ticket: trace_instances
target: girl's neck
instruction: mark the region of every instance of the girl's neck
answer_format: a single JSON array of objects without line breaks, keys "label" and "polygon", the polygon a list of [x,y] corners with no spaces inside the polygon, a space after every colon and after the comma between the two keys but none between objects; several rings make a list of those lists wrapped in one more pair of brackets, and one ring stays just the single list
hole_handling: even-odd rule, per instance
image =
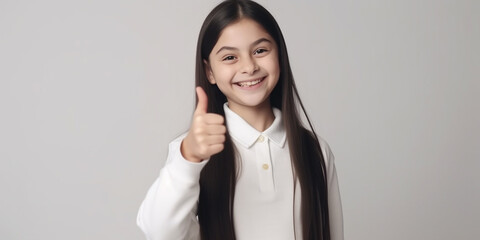
[{"label": "girl's neck", "polygon": [[254,107],[238,105],[239,104],[229,104],[230,109],[241,117],[250,125],[258,131],[261,132],[265,131],[273,122],[275,118],[270,103],[268,99],[263,103]]}]

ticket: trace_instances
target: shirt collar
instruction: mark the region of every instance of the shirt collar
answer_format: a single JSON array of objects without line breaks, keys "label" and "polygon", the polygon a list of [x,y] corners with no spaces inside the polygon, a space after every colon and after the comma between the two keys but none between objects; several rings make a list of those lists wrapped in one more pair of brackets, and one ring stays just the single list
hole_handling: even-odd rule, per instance
[{"label": "shirt collar", "polygon": [[275,118],[273,122],[270,127],[265,130],[264,132],[260,132],[247,123],[244,119],[231,110],[229,108],[227,103],[223,105],[224,109],[227,126],[228,131],[230,136],[246,148],[250,148],[257,140],[260,135],[267,137],[275,144],[282,148],[284,146],[286,139],[286,132],[284,127],[280,110],[276,108],[273,108],[273,111]]}]

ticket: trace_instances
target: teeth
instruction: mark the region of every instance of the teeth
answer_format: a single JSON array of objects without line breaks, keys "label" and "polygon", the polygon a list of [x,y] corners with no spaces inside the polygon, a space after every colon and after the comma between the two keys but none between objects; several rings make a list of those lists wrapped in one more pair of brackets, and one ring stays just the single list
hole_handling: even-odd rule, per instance
[{"label": "teeth", "polygon": [[262,81],[261,80],[261,79],[257,79],[259,80],[255,80],[250,82],[244,82],[236,83],[240,86],[243,87],[252,86],[257,84]]}]

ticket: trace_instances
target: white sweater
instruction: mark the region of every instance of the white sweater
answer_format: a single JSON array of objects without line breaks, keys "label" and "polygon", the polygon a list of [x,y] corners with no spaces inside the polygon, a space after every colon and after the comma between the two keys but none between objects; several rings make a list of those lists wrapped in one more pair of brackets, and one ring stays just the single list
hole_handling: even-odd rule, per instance
[{"label": "white sweater", "polygon": [[[275,119],[271,126],[263,132],[259,132],[231,110],[224,104],[227,128],[237,150],[241,161],[241,169],[236,186],[234,205],[234,226],[237,240],[283,240],[302,239],[300,210],[301,196],[301,191],[299,182],[295,180],[296,190],[294,195],[294,183],[288,145],[280,111],[274,108]],[[199,240],[200,236],[196,210],[200,190],[199,179],[201,170],[207,164],[208,160],[197,163],[186,161],[180,151],[180,146],[185,134],[170,143],[167,160],[158,177],[149,190],[139,210],[137,218],[137,224],[146,235],[148,240]],[[341,203],[333,155],[327,143],[320,138],[320,143],[323,153],[327,170],[331,240],[343,240],[343,220]]]}]

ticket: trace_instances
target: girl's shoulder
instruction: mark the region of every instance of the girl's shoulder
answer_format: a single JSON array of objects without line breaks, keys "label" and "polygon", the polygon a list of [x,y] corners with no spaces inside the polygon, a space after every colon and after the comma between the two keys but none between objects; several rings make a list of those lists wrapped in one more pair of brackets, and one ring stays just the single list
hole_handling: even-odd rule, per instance
[{"label": "girl's shoulder", "polygon": [[[327,165],[331,162],[335,161],[334,160],[334,156],[331,149],[329,144],[328,143],[323,137],[318,134],[316,134],[316,139],[313,132],[309,130],[304,128],[303,131],[311,145],[315,146],[319,146],[322,154]],[[318,145],[317,142],[317,138],[318,140]]]},{"label": "girl's shoulder", "polygon": [[326,140],[320,136],[317,135],[317,136],[322,152],[323,155],[327,164],[334,161],[334,156],[330,147],[330,146]]}]

